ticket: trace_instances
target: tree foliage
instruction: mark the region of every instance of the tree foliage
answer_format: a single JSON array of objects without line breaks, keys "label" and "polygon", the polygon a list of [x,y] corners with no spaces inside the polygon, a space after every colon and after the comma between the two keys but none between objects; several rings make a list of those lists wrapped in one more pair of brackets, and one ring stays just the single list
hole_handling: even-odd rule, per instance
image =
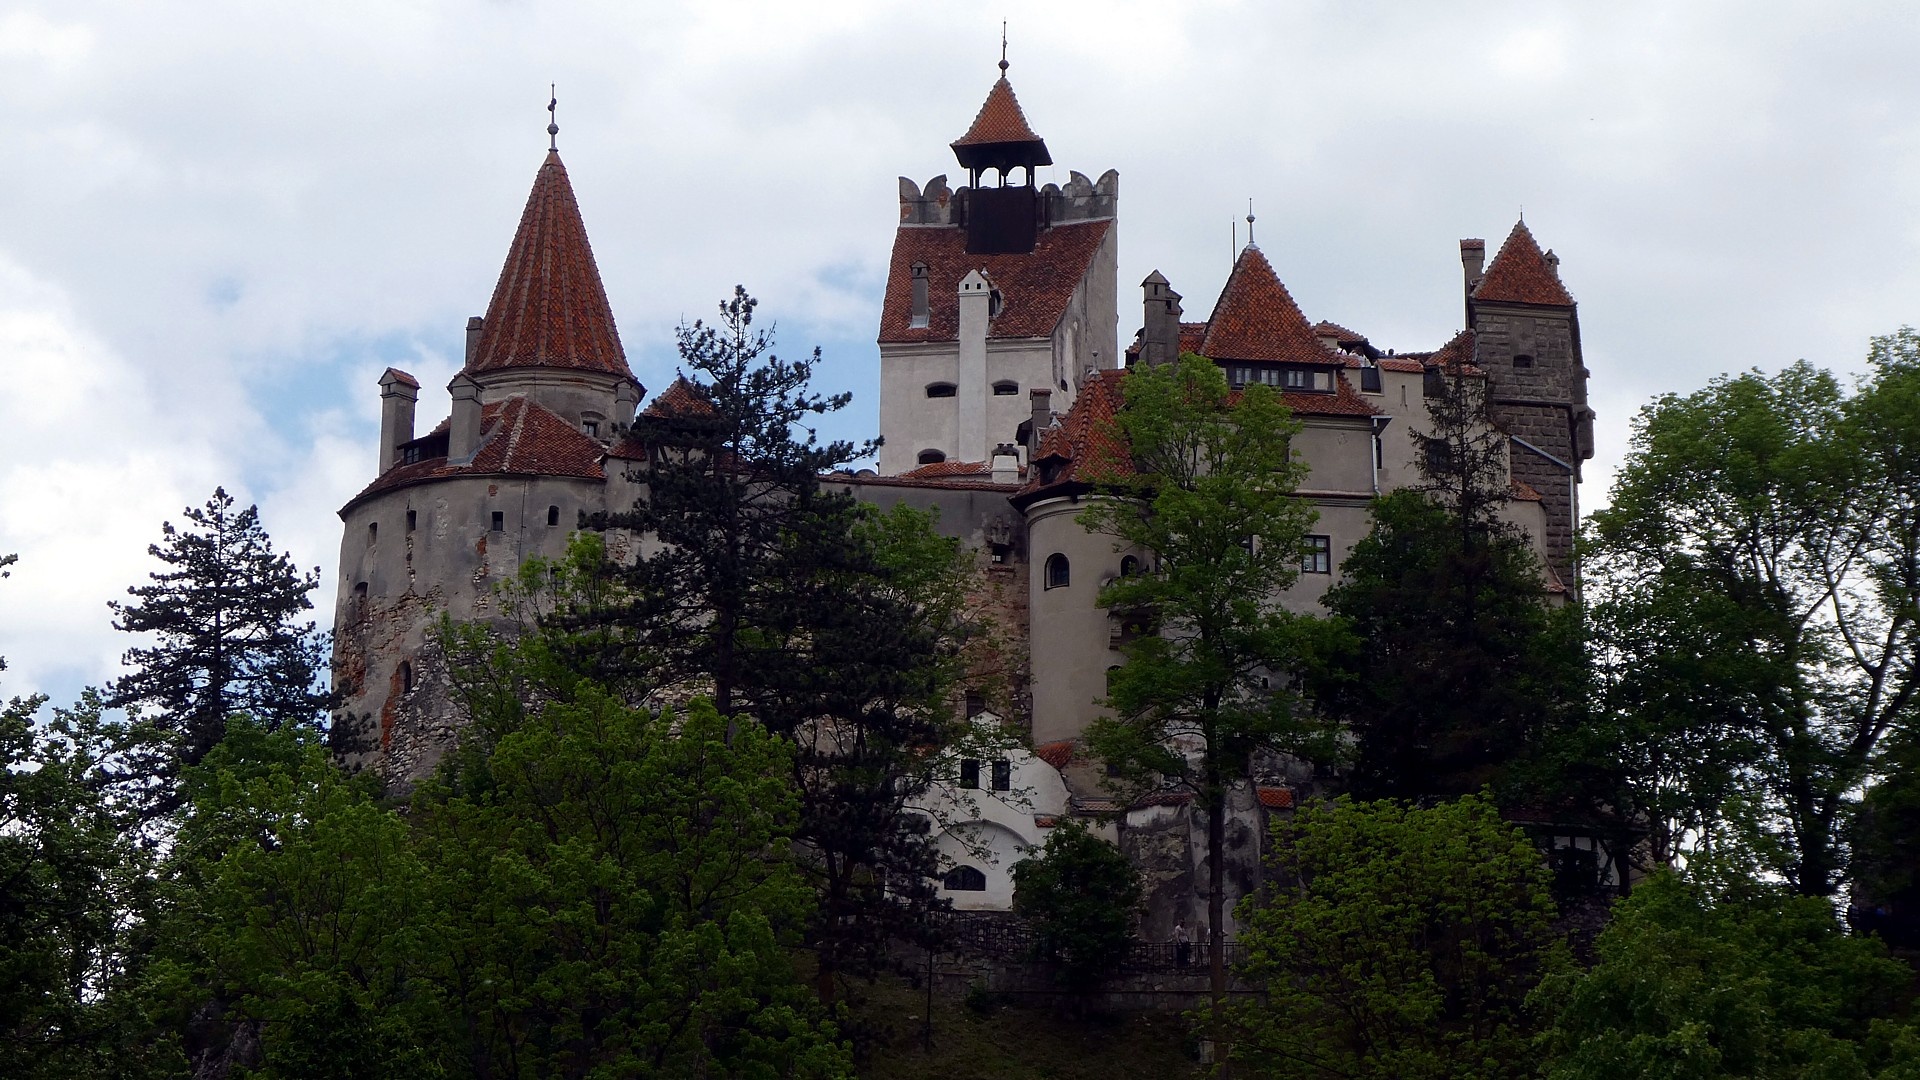
[{"label": "tree foliage", "polygon": [[1920,701],[1920,335],[1907,330],[1875,341],[1867,376],[1851,395],[1829,374],[1802,362],[1770,377],[1757,372],[1718,379],[1696,394],[1665,396],[1642,411],[1610,507],[1593,515],[1593,624],[1604,667],[1607,712],[1631,779],[1632,808],[1656,827],[1655,855],[1668,854],[1684,843],[1711,845],[1740,826],[1723,808],[1734,791],[1752,790],[1752,820],[1777,858],[1772,868],[1810,896],[1834,893],[1847,873],[1846,826],[1885,734],[1914,724]]},{"label": "tree foliage", "polygon": [[153,637],[154,645],[131,648],[123,659],[130,671],[111,685],[105,704],[137,711],[144,723],[160,737],[137,768],[160,783],[160,807],[177,806],[177,797],[166,789],[182,768],[200,762],[223,737],[228,719],[243,712],[270,726],[317,724],[326,700],[317,685],[323,666],[321,640],[312,622],[299,622],[318,583],[318,570],[302,574],[283,553],[275,552],[253,506],[236,511],[232,497],[219,487],[203,508],[186,508],[184,526],[162,523],[163,540],[148,549],[166,568],[150,575],[151,584],[128,588],[134,603],[112,603],[115,629]]},{"label": "tree foliage", "polygon": [[1099,604],[1157,629],[1127,643],[1124,664],[1110,677],[1107,715],[1090,724],[1085,737],[1097,754],[1132,776],[1155,775],[1193,790],[1208,822],[1209,953],[1215,1009],[1225,993],[1224,809],[1230,784],[1246,777],[1252,754],[1267,749],[1321,754],[1324,731],[1297,711],[1292,693],[1268,688],[1302,656],[1319,620],[1287,612],[1277,598],[1299,575],[1305,535],[1316,515],[1292,493],[1306,468],[1289,451],[1298,426],[1276,392],[1260,384],[1232,394],[1221,369],[1205,358],[1187,353],[1177,363],[1132,369],[1123,382],[1125,405],[1115,419],[1120,444],[1130,448],[1133,468],[1098,477],[1099,493],[1078,519],[1088,529],[1115,537],[1117,545],[1149,552],[1139,573],[1116,578],[1101,591]]},{"label": "tree foliage", "polygon": [[1555,975],[1539,992],[1540,1003],[1558,1014],[1541,1041],[1552,1080],[1713,1080],[1724,1077],[1890,1080],[1920,1076],[1920,1032],[1898,1019],[1913,973],[1889,957],[1875,940],[1846,936],[1830,903],[1748,880],[1720,891],[1664,871],[1642,884],[1616,908],[1613,921],[1596,942],[1600,961],[1587,973]]},{"label": "tree foliage", "polygon": [[638,558],[601,569],[590,603],[562,602],[547,620],[548,628],[574,637],[563,649],[577,670],[611,673],[631,701],[710,691],[723,712],[753,719],[796,747],[791,774],[803,802],[796,838],[822,906],[807,938],[818,961],[820,994],[829,999],[841,971],[870,969],[892,939],[923,932],[936,862],[926,820],[909,808],[927,783],[926,754],[959,735],[946,699],[967,630],[959,583],[971,565],[955,541],[934,533],[932,517],[904,507],[880,515],[821,483],[821,473],[870,452],[872,447],[816,440],[811,420],[846,405],[848,395],[820,396],[808,390],[814,361],[784,361],[772,352],[772,333],[752,328],[755,301],[738,288],[714,327],[697,322],[679,332],[683,372],[674,407],[653,409],[636,421],[635,434],[649,446],[644,498],[606,523],[641,535]]},{"label": "tree foliage", "polygon": [[1304,1078],[1363,1077],[1398,1080],[1525,1077],[1534,1074],[1529,1044],[1535,1025],[1523,1002],[1540,980],[1566,963],[1550,925],[1555,916],[1547,872],[1536,848],[1522,833],[1501,820],[1488,799],[1472,796],[1422,809],[1393,802],[1308,804],[1290,820],[1275,820],[1271,864],[1277,881],[1265,894],[1242,901],[1244,975],[1263,987],[1262,1001],[1237,1006],[1235,1059],[1262,1075]]},{"label": "tree foliage", "polygon": [[1592,778],[1539,774],[1541,752],[1579,714],[1581,661],[1576,610],[1551,607],[1540,557],[1523,531],[1500,515],[1510,498],[1506,438],[1487,420],[1485,379],[1457,370],[1430,374],[1439,391],[1427,396],[1428,431],[1413,433],[1424,483],[1379,497],[1370,508],[1371,529],[1344,559],[1341,578],[1323,600],[1345,634],[1327,638],[1336,647],[1310,666],[1308,684],[1318,707],[1348,728],[1355,743],[1350,789],[1356,797],[1443,801],[1493,786],[1503,799],[1535,798],[1544,787],[1564,798],[1569,780],[1584,784]]},{"label": "tree foliage", "polygon": [[1063,983],[1073,993],[1088,993],[1119,968],[1133,940],[1134,923],[1143,897],[1139,874],[1121,851],[1075,823],[1055,828],[1040,855],[1013,864],[1014,910],[1034,924],[1041,957],[1059,965]]}]

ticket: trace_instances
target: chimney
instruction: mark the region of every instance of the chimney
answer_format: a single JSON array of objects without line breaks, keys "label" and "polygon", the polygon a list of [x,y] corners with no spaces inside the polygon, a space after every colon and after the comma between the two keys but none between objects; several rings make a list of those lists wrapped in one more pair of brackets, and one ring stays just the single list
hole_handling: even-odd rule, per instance
[{"label": "chimney", "polygon": [[472,316],[467,322],[465,348],[465,366],[470,369],[474,361],[478,346],[484,326],[484,319],[479,316]]},{"label": "chimney", "polygon": [[1459,241],[1460,253],[1463,271],[1465,289],[1469,294],[1482,278],[1485,259],[1485,240],[1468,238]]},{"label": "chimney", "polygon": [[381,420],[379,458],[379,473],[383,475],[397,463],[399,446],[412,440],[419,383],[412,375],[390,366],[378,381],[381,391]]},{"label": "chimney", "polygon": [[991,281],[982,273],[973,269],[962,279],[958,287],[958,343],[955,459],[962,461],[980,461],[987,458],[989,449],[986,430],[987,362],[986,350],[990,312]]},{"label": "chimney", "polygon": [[1179,353],[1181,307],[1179,294],[1170,288],[1169,281],[1156,269],[1142,282],[1144,315],[1142,358],[1149,367],[1177,360]]},{"label": "chimney", "polygon": [[1544,254],[1544,259],[1555,279],[1559,280],[1559,273],[1560,259],[1552,249],[1548,249]]},{"label": "chimney", "polygon": [[1020,460],[1017,447],[1010,443],[1003,443],[996,446],[991,459],[991,470],[992,482],[996,484],[1013,484],[1018,482]]},{"label": "chimney", "polygon": [[930,324],[930,308],[928,292],[928,284],[929,270],[925,263],[915,263],[911,268],[911,309],[910,328],[927,328]]},{"label": "chimney", "polygon": [[481,416],[480,387],[474,380],[464,374],[456,376],[449,384],[452,406],[449,429],[448,463],[464,463],[470,461],[478,446]]},{"label": "chimney", "polygon": [[645,393],[645,388],[636,383],[624,379],[615,387],[613,422],[621,429],[630,427],[633,422],[638,403]]},{"label": "chimney", "polygon": [[1052,424],[1051,395],[1053,391],[1049,388],[1034,388],[1029,391],[1031,412],[1028,452],[1029,463],[1035,458],[1043,433]]}]

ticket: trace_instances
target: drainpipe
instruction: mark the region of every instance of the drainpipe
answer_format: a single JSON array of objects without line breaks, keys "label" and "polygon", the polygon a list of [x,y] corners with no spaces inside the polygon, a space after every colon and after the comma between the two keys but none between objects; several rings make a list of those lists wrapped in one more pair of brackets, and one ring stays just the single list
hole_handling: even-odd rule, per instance
[{"label": "drainpipe", "polygon": [[1372,494],[1377,497],[1381,494],[1379,475],[1382,455],[1382,437],[1385,430],[1392,420],[1391,416],[1376,415],[1370,418],[1371,433],[1370,460]]}]

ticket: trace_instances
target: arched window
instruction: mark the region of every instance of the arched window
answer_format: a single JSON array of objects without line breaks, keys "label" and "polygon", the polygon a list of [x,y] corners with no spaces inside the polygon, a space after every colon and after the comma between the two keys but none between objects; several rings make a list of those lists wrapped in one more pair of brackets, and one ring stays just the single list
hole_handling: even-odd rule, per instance
[{"label": "arched window", "polygon": [[982,871],[971,866],[961,865],[948,872],[942,879],[943,887],[950,891],[984,891],[986,887],[986,878]]},{"label": "arched window", "polygon": [[1136,556],[1127,555],[1122,558],[1120,565],[1120,575],[1124,577],[1133,576],[1140,572],[1140,561]]},{"label": "arched window", "polygon": [[1070,566],[1066,555],[1057,552],[1048,556],[1044,565],[1044,589],[1050,589],[1069,586],[1070,582]]},{"label": "arched window", "polygon": [[402,694],[410,694],[414,688],[414,673],[409,661],[401,661],[399,672],[401,677],[402,689]]},{"label": "arched window", "polygon": [[951,398],[956,396],[957,390],[955,383],[945,382],[935,382],[927,385],[925,391],[927,398]]},{"label": "arched window", "polygon": [[547,516],[547,524],[551,527],[560,525],[560,511],[558,505],[550,505]]},{"label": "arched window", "polygon": [[936,449],[926,449],[919,452],[917,456],[918,464],[924,465],[943,462],[947,459],[946,453]]},{"label": "arched window", "polygon": [[992,389],[994,396],[1012,396],[1017,395],[1019,388],[1016,382],[1008,380],[993,382]]}]

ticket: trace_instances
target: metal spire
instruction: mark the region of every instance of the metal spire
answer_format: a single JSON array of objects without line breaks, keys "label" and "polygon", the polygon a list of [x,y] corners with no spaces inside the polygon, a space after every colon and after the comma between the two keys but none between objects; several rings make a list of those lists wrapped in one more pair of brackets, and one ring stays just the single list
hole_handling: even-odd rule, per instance
[{"label": "metal spire", "polygon": [[1003,19],[1002,34],[1002,54],[998,66],[1004,76],[1009,67],[1007,59],[1007,35],[1006,31],[1007,23]]},{"label": "metal spire", "polygon": [[1254,245],[1254,230],[1255,216],[1253,212],[1253,200],[1249,196],[1249,209],[1245,219],[1249,227],[1249,245]]},{"label": "metal spire", "polygon": [[550,152],[557,152],[557,136],[559,129],[557,122],[557,91],[556,84],[550,84],[550,101],[546,109],[550,114],[550,122],[546,130],[550,137]]}]

